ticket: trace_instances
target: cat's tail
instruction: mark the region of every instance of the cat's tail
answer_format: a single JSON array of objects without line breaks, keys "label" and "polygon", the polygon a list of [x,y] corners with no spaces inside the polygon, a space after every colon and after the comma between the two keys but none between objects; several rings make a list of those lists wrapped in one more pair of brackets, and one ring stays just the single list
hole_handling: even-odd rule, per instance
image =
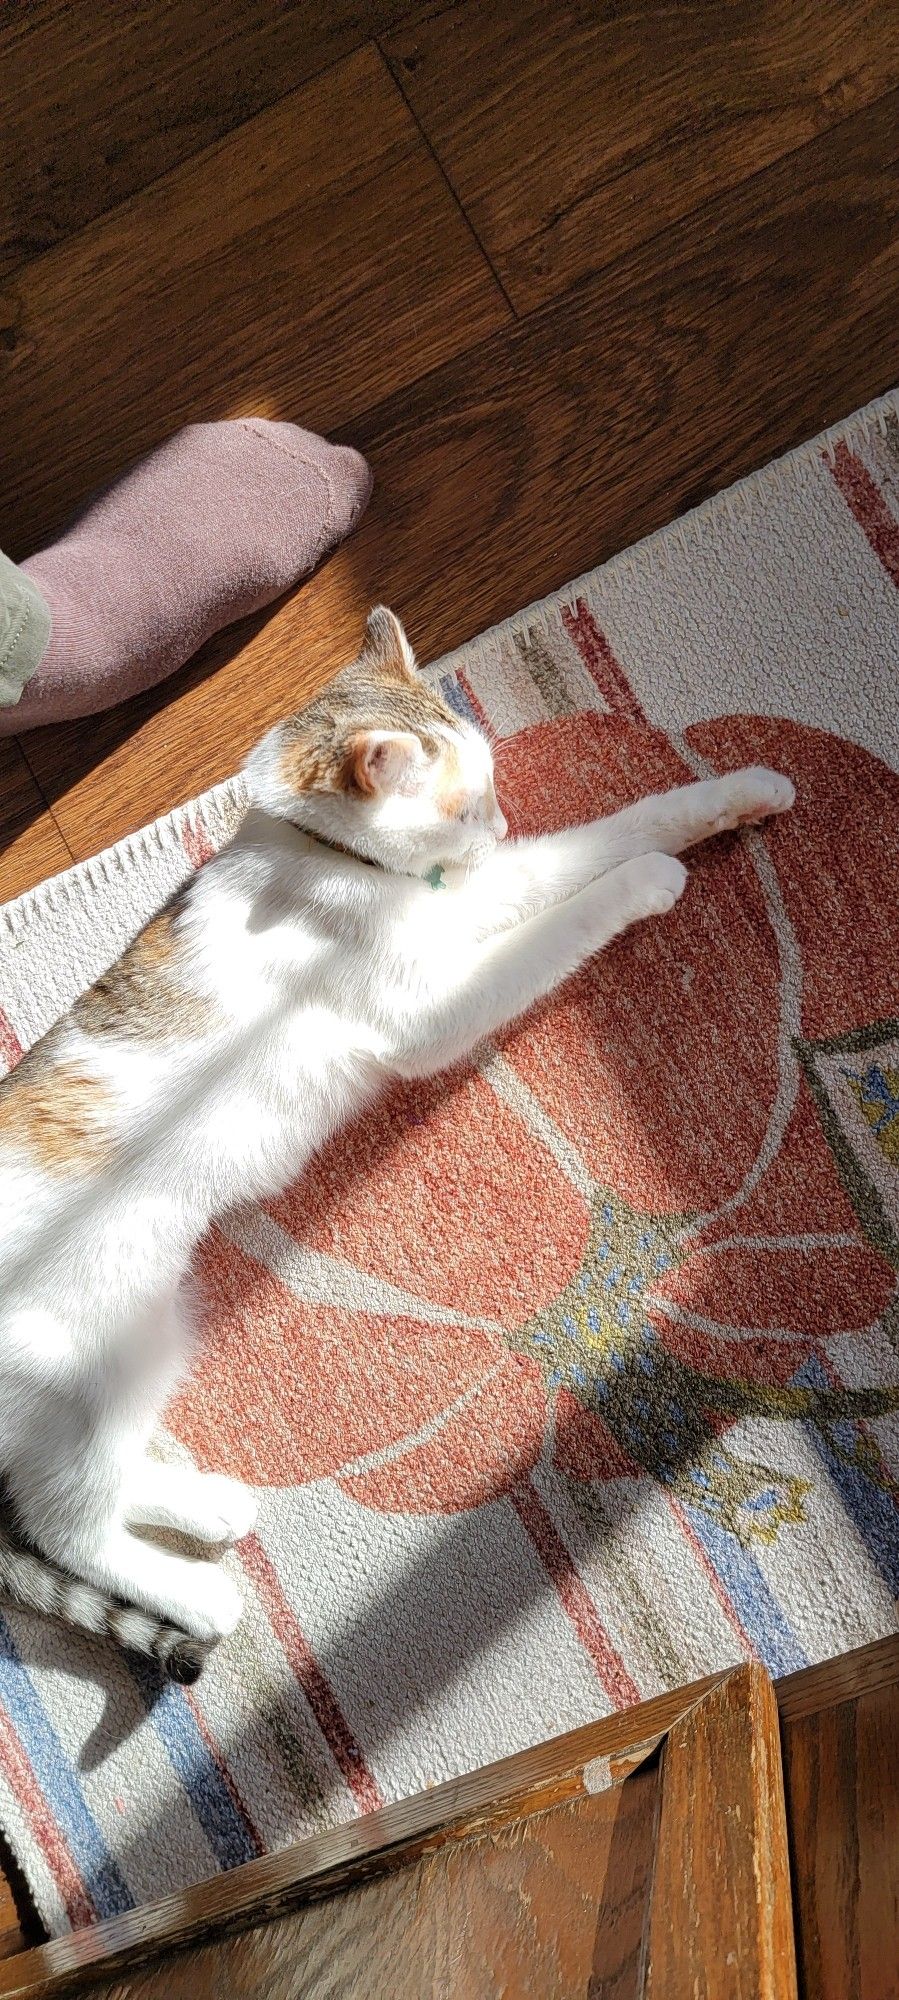
[{"label": "cat's tail", "polygon": [[97,1587],[72,1576],[40,1556],[17,1545],[0,1525],[0,1593],[21,1606],[55,1618],[71,1626],[112,1639],[119,1646],[154,1660],[168,1678],[186,1686],[196,1681],[202,1669],[208,1649],[190,1635],[167,1624],[152,1613],[124,1605]]}]

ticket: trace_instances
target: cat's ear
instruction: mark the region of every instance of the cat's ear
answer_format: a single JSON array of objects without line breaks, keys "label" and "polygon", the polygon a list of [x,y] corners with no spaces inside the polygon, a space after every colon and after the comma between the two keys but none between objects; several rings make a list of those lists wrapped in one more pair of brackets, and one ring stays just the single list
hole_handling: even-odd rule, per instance
[{"label": "cat's ear", "polygon": [[376,730],[358,731],[350,740],[345,767],[345,783],[348,790],[367,798],[410,789],[412,780],[424,761],[424,754],[420,741],[413,733]]},{"label": "cat's ear", "polygon": [[377,606],[369,613],[361,657],[377,675],[389,679],[408,680],[416,675],[415,655],[399,618],[386,606]]}]

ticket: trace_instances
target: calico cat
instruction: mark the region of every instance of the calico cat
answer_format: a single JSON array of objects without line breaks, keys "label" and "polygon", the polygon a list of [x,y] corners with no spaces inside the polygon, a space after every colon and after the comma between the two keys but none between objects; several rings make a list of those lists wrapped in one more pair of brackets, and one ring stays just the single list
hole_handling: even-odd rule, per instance
[{"label": "calico cat", "polygon": [[195,1246],[217,1214],[284,1189],[333,1133],[368,1105],[388,1079],[428,1076],[460,1060],[551,991],[631,923],[670,911],[688,879],[677,853],[721,831],[786,810],[794,798],[790,780],[759,767],[687,785],[562,834],[507,842],[486,738],[420,676],[399,620],[382,607],[370,614],[361,653],[304,711],[268,732],[245,765],[251,807],[235,839],[192,880],[0,1086],[0,1468],[19,1540],[0,1539],[0,1586],[9,1596],[154,1656],[173,1678],[194,1679],[208,1647],[233,1630],[243,1606],[235,1581],[212,1560],[192,1560],[135,1531],[170,1527],[213,1546],[240,1539],[255,1518],[252,1493],[230,1478],[158,1462],[146,1446],[192,1351],[188,1270]]}]

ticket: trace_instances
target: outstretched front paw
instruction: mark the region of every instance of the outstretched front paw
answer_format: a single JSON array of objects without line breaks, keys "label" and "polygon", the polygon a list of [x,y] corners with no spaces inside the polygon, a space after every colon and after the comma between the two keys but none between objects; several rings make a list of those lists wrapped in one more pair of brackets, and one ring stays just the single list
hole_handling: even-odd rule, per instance
[{"label": "outstretched front paw", "polygon": [[755,825],[770,816],[788,811],[795,801],[795,789],[789,778],[763,766],[756,766],[729,773],[716,781],[716,808],[713,826],[713,832],[731,830],[743,825]]},{"label": "outstretched front paw", "polygon": [[636,879],[635,885],[643,915],[660,915],[669,912],[682,895],[688,878],[685,866],[674,857],[660,852],[641,856],[636,864],[624,864],[633,867]]}]

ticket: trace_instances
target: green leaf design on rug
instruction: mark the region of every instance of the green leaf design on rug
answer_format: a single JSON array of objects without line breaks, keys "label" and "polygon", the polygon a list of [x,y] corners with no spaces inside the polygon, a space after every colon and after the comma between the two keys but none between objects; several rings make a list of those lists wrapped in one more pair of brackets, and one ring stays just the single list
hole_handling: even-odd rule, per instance
[{"label": "green leaf design on rug", "polygon": [[731,1532],[745,1549],[755,1544],[774,1545],[783,1526],[802,1524],[806,1519],[805,1501],[812,1488],[810,1481],[776,1470],[758,1461],[743,1459],[719,1446],[677,1480],[679,1495],[687,1505],[698,1506],[721,1527]]},{"label": "green leaf design on rug", "polygon": [[536,1314],[507,1341],[541,1365],[548,1397],[566,1389],[603,1426],[634,1474],[649,1474],[677,1493],[684,1504],[699,1508],[745,1545],[774,1543],[783,1528],[804,1522],[807,1480],[733,1452],[720,1442],[720,1429],[751,1416],[815,1424],[827,1446],[885,1490],[894,1490],[874,1442],[852,1430],[852,1444],[838,1443],[833,1426],[850,1427],[863,1418],[887,1414],[899,1407],[899,1390],[891,1388],[859,1390],[761,1382],[742,1377],[717,1377],[688,1364],[669,1351],[650,1317],[653,1281],[685,1259],[681,1244],[686,1218],[650,1218],[638,1214],[610,1188],[601,1188],[593,1199],[589,1235],[582,1266],[554,1303]]},{"label": "green leaf design on rug", "polygon": [[833,1152],[840,1175],[867,1237],[894,1266],[899,1270],[899,1019],[886,1019],[837,1036],[794,1045],[816,1102],[824,1133]]}]

